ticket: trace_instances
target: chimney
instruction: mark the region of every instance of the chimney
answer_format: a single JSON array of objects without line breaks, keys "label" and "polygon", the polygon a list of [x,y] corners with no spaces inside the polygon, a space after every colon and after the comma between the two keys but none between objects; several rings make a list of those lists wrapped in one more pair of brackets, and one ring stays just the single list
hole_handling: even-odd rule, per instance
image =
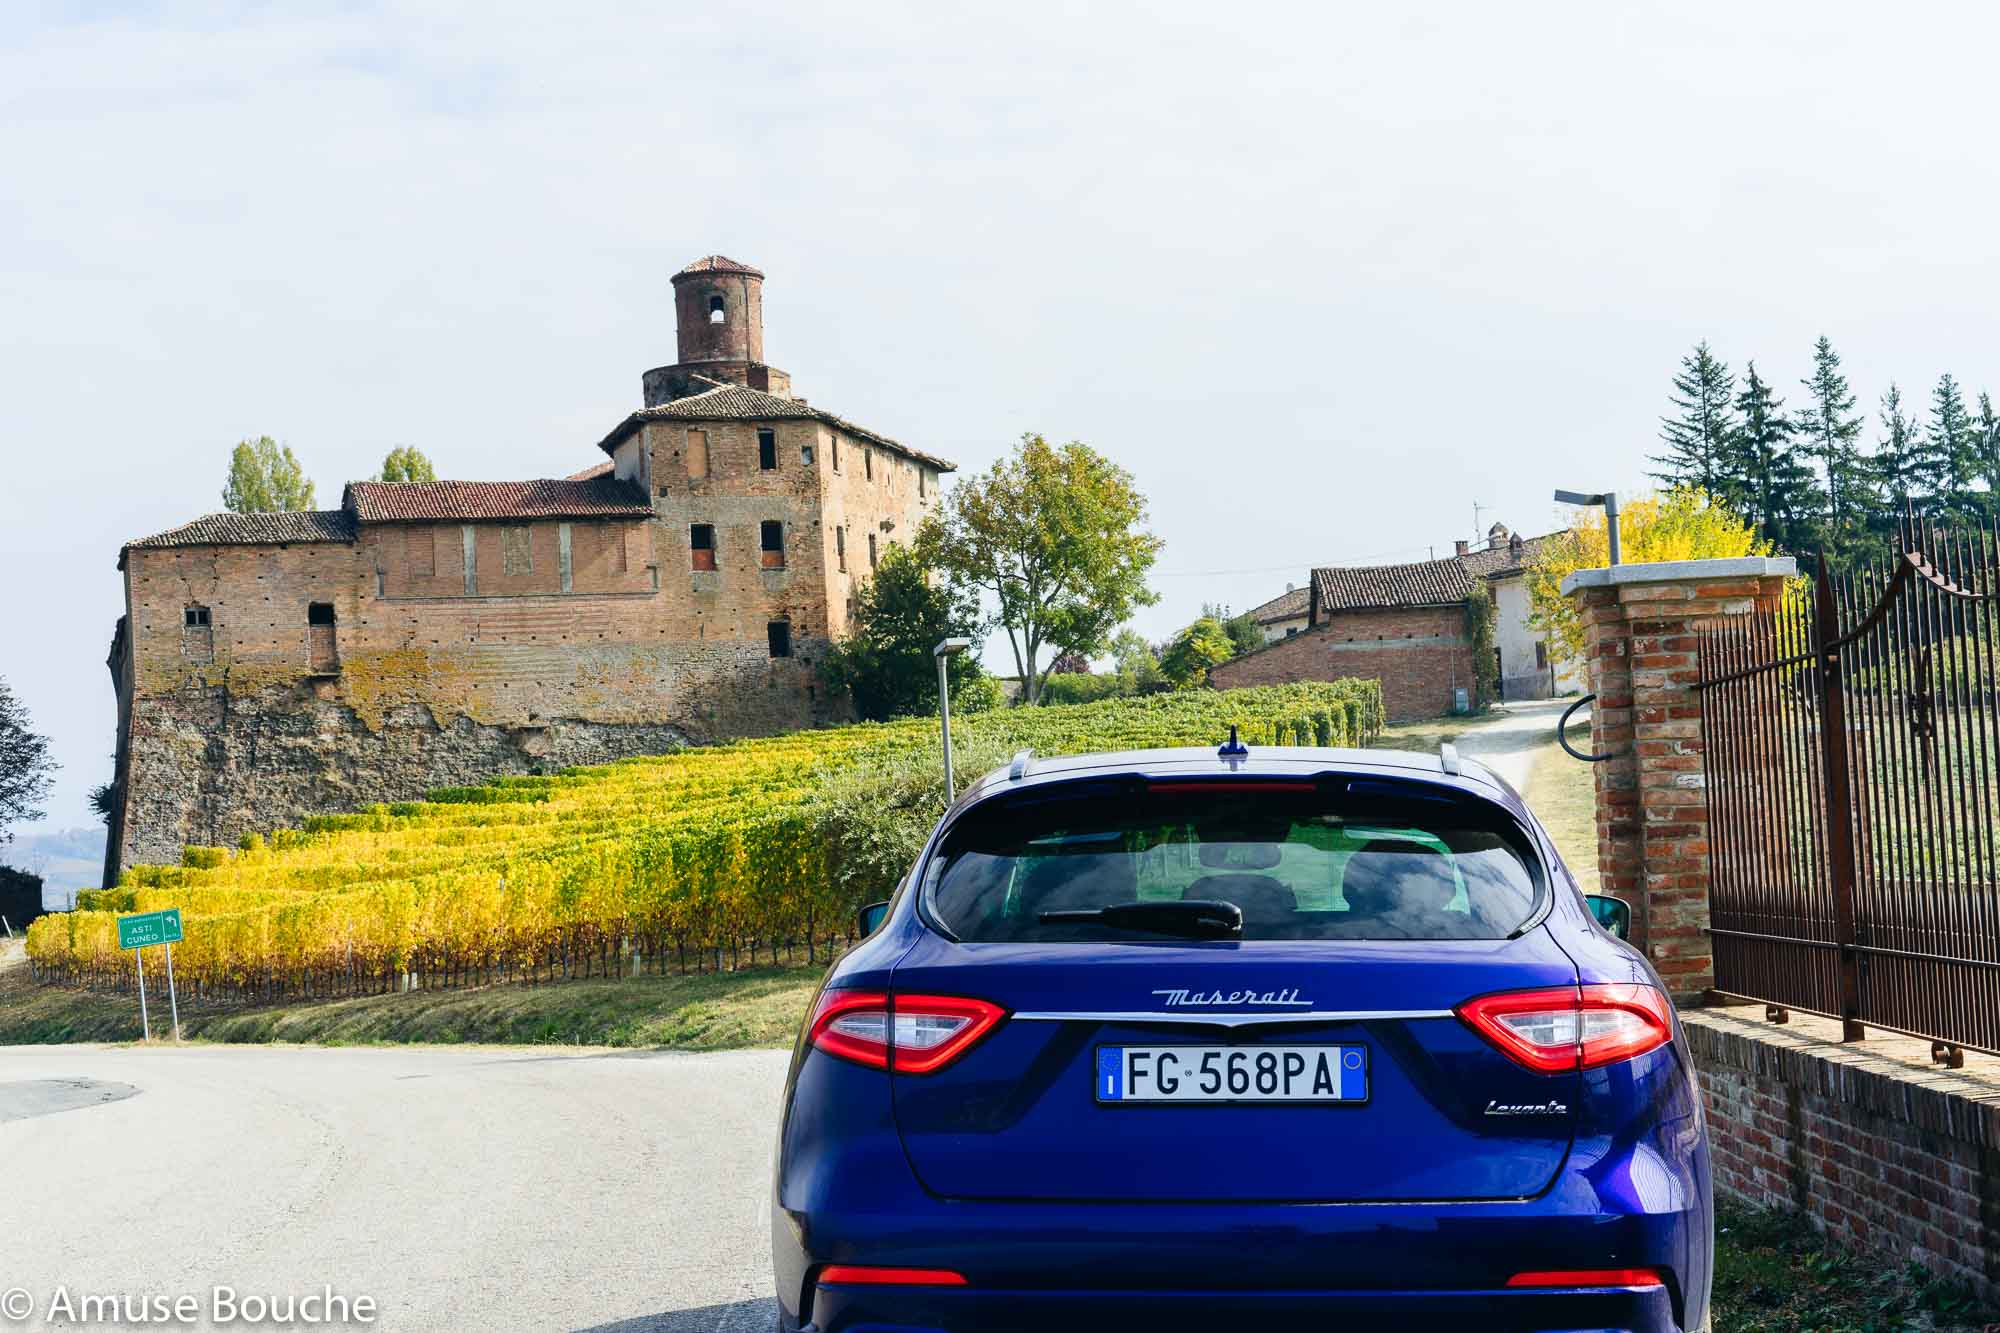
[{"label": "chimney", "polygon": [[1455,555],[1459,557],[1466,557],[1469,553],[1469,542],[1465,539],[1459,539],[1454,542],[1455,548]]}]

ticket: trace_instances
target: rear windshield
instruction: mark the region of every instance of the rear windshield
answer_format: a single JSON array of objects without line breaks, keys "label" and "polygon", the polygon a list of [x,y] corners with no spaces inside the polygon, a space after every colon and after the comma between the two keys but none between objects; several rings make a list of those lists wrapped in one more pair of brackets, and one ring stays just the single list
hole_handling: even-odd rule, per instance
[{"label": "rear windshield", "polygon": [[1122,904],[1201,900],[1233,903],[1241,912],[1245,940],[1466,940],[1507,938],[1533,917],[1542,876],[1517,824],[1497,807],[1475,799],[1409,797],[1404,783],[1212,783],[1040,788],[1028,799],[989,801],[954,826],[926,873],[927,902],[938,922],[960,940],[971,942],[1091,942],[1172,938],[1171,930],[1092,920],[1078,914]]}]

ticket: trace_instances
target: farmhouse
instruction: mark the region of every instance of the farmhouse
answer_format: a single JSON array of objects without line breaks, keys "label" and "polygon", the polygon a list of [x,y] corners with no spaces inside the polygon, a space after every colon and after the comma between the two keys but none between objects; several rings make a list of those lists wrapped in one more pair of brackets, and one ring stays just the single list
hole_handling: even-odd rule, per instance
[{"label": "farmhouse", "polygon": [[128,863],[178,859],[183,844],[221,844],[316,813],[399,799],[493,775],[660,751],[682,742],[776,733],[842,718],[845,706],[816,685],[817,661],[846,626],[853,594],[889,544],[909,540],[954,465],[793,396],[789,374],[764,362],[761,271],[715,254],[673,276],[679,359],[642,375],[642,404],[598,441],[601,462],[559,480],[347,485],[338,509],[286,514],[213,514],[127,544],[118,557],[127,599],[108,658],[118,698],[116,781],[105,882]]},{"label": "farmhouse", "polygon": [[1401,565],[1315,568],[1306,586],[1289,591],[1250,611],[1268,640],[1265,647],[1210,669],[1210,683],[1223,688],[1353,676],[1380,680],[1388,716],[1399,719],[1433,716],[1461,707],[1460,690],[1469,698],[1476,685],[1466,607],[1475,586],[1484,582],[1495,608],[1494,646],[1502,699],[1541,699],[1572,685],[1561,663],[1552,663],[1545,635],[1528,624],[1526,569],[1543,538],[1523,539],[1496,522],[1479,551],[1459,540],[1451,557]]}]

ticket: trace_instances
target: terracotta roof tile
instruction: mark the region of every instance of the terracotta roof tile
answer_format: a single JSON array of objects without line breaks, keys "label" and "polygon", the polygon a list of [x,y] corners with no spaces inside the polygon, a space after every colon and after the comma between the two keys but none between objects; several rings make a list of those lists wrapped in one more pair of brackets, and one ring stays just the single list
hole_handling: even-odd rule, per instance
[{"label": "terracotta roof tile", "polygon": [[474,482],[444,481],[424,483],[353,482],[346,489],[343,506],[362,523],[425,521],[464,521],[600,517],[642,519],[652,517],[651,505],[638,489],[607,475],[581,480],[534,480],[518,482]]},{"label": "terracotta roof tile", "polygon": [[126,549],[218,545],[332,543],[354,541],[356,530],[352,517],[343,509],[273,513],[242,514],[227,512],[210,514],[169,530],[127,543]]},{"label": "terracotta roof tile", "polygon": [[718,254],[712,254],[696,260],[685,266],[676,276],[704,273],[737,273],[762,278],[766,275],[756,268]]},{"label": "terracotta roof tile", "polygon": [[1475,577],[1486,578],[1509,575],[1523,568],[1534,559],[1539,548],[1558,533],[1523,539],[1518,559],[1511,549],[1511,544],[1503,541],[1500,546],[1471,552],[1460,558],[1469,573]]},{"label": "terracotta roof tile", "polygon": [[1302,617],[1308,615],[1309,585],[1293,588],[1245,613],[1261,624]]},{"label": "terracotta roof tile", "polygon": [[1313,594],[1322,613],[1352,610],[1447,605],[1463,602],[1472,590],[1472,580],[1460,559],[1452,558],[1403,565],[1314,569],[1312,578]]},{"label": "terracotta roof tile", "polygon": [[610,454],[624,438],[648,420],[752,420],[810,419],[822,422],[849,435],[902,454],[941,472],[956,471],[956,463],[921,451],[857,425],[799,399],[790,398],[729,384],[633,413],[603,440],[599,447]]},{"label": "terracotta roof tile", "polygon": [[574,481],[584,481],[598,477],[612,474],[615,468],[615,461],[607,460],[603,462],[569,475],[565,480]]}]

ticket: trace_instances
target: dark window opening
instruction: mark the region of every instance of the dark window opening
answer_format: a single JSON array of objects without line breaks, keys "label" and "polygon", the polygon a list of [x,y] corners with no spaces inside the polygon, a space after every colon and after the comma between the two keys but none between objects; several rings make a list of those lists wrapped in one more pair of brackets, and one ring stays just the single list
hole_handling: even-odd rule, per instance
[{"label": "dark window opening", "polygon": [[765,520],[760,525],[761,566],[767,569],[783,568],[785,564],[783,522],[775,520]]},{"label": "dark window opening", "polygon": [[841,472],[840,442],[837,436],[832,436],[830,441],[832,471]]},{"label": "dark window opening", "polygon": [[708,319],[711,324],[723,324],[726,320],[726,305],[724,297],[720,294],[710,294],[708,301]]},{"label": "dark window opening", "polygon": [[872,532],[868,536],[868,550],[869,566],[871,570],[877,569],[878,563],[877,536]]},{"label": "dark window opening", "polygon": [[1547,642],[1543,641],[1536,641],[1536,670],[1546,670],[1548,666]]},{"label": "dark window opening", "polygon": [[801,461],[803,465],[810,466],[814,460],[814,452],[812,444],[803,444],[801,447]]},{"label": "dark window opening", "polygon": [[837,566],[840,572],[846,572],[845,528],[837,526],[835,530]]},{"label": "dark window opening", "polygon": [[767,624],[767,632],[769,655],[773,658],[786,658],[792,655],[790,627],[788,621],[774,621]]},{"label": "dark window opening", "polygon": [[757,434],[759,453],[759,465],[761,470],[774,470],[778,467],[775,431],[768,429],[759,429]]},{"label": "dark window opening", "polygon": [[691,524],[690,529],[690,538],[692,569],[699,571],[712,571],[716,569],[716,563],[713,525],[707,524]]},{"label": "dark window opening", "polygon": [[927,470],[919,466],[917,470],[919,485],[919,497],[922,499],[927,497],[927,479],[928,475]]},{"label": "dark window opening", "polygon": [[211,612],[208,606],[188,606],[185,610],[185,628],[211,628]]},{"label": "dark window opening", "polygon": [[314,602],[308,606],[307,646],[311,668],[317,673],[335,673],[340,669],[335,634],[335,613],[332,603]]},{"label": "dark window opening", "polygon": [[864,478],[867,480],[872,480],[873,472],[872,467],[873,449],[864,449]]}]

